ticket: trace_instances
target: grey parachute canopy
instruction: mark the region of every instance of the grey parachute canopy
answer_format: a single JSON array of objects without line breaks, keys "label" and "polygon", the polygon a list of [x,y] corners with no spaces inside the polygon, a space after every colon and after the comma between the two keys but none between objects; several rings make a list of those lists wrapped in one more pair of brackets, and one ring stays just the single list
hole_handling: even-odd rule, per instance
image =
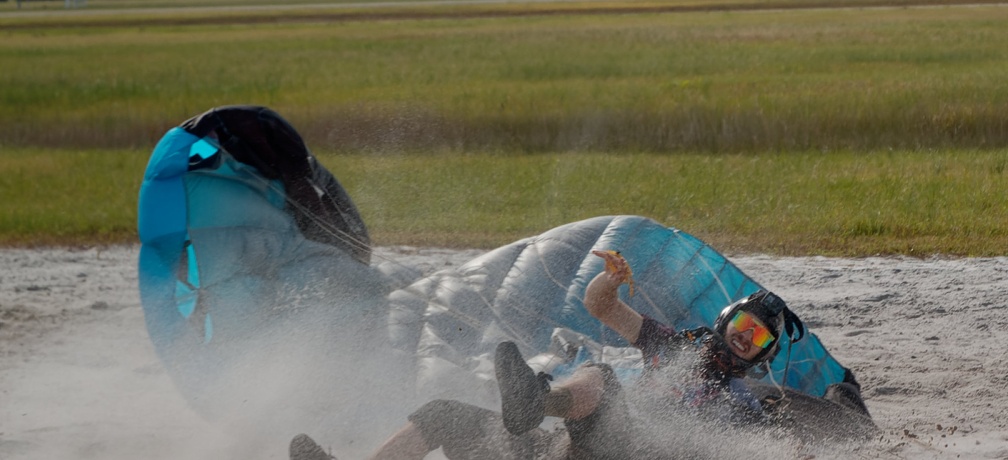
[{"label": "grey parachute canopy", "polygon": [[[603,261],[589,253],[594,249],[618,249],[633,267],[636,295],[621,295],[634,309],[680,329],[711,326],[722,308],[762,287],[706,243],[688,234],[641,216],[605,216],[569,223],[483,254],[463,265],[424,275],[393,260],[374,260],[366,227],[345,189],[312,155],[294,129],[276,113],[264,107],[232,106],[213,109],[169,130],[154,149],[140,190],[138,227],[140,236],[139,285],[149,336],[171,376],[195,409],[213,418],[254,403],[264,411],[281,404],[275,394],[315,394],[307,403],[316,409],[353,406],[356,394],[381,388],[404,397],[386,398],[388,405],[408,409],[413,401],[467,394],[476,400],[491,401],[495,394],[490,355],[499,341],[515,341],[526,356],[566,354],[556,344],[577,341],[615,349],[628,345],[585,312],[581,302],[586,284],[603,269]],[[792,344],[787,336],[765,379],[813,395],[822,395],[827,385],[843,381],[844,369],[812,334]],[[372,405],[357,407],[360,414],[374,410]],[[345,391],[337,395],[332,388],[343,383]]]}]

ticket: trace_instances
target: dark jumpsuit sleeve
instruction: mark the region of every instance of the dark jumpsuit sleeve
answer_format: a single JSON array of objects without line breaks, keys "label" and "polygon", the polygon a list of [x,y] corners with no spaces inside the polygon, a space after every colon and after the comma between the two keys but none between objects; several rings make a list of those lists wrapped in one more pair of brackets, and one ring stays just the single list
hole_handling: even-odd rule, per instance
[{"label": "dark jumpsuit sleeve", "polygon": [[688,341],[672,328],[644,314],[639,336],[633,346],[641,350],[643,360],[646,368],[654,368],[661,367],[662,363],[670,358],[670,354],[679,351]]}]

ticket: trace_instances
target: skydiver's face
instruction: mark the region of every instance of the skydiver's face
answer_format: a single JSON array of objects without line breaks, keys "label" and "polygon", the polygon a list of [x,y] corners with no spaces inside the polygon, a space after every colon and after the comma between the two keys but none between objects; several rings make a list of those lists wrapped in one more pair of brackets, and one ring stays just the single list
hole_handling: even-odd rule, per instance
[{"label": "skydiver's face", "polygon": [[739,331],[732,322],[729,322],[726,328],[724,336],[725,341],[729,349],[737,356],[747,361],[752,361],[763,349],[753,343],[753,338],[754,330],[751,328],[743,331]]}]

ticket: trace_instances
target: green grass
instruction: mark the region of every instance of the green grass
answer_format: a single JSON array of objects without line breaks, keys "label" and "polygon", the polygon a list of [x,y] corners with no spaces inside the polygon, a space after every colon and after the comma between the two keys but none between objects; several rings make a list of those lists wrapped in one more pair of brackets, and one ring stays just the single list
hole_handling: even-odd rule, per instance
[{"label": "green grass", "polygon": [[828,149],[994,148],[1008,144],[1008,87],[1002,84],[1008,61],[1008,10],[999,6],[920,9],[548,15],[521,17],[323,20],[313,23],[282,21],[288,11],[277,12],[276,24],[134,24],[130,20],[99,26],[44,24],[0,31],[0,68],[18,70],[0,74],[0,138],[5,145],[73,148],[150,146],[165,128],[212,106],[236,102],[269,105],[294,122],[314,147],[344,151],[495,150],[526,152],[577,151],[725,152]]},{"label": "green grass", "polygon": [[[1004,255],[1008,242],[1008,170],[1008,149],[984,151],[902,151],[738,154],[566,153],[534,155],[466,154],[449,153],[400,155],[324,154],[319,158],[341,181],[356,202],[378,245],[398,244],[490,248],[578,219],[611,214],[640,214],[686,231],[729,253],[754,252],[794,255],[846,255],[901,254]],[[0,159],[0,195],[11,198],[0,202],[0,245],[89,244],[135,241],[136,195],[148,154],[144,151],[72,151],[29,149],[6,152]]]},{"label": "green grass", "polygon": [[342,177],[381,242],[491,247],[571,221],[606,214],[641,214],[696,235],[725,251],[788,254],[864,255],[897,253],[922,256],[937,253],[967,255],[1002,255],[1008,242],[1008,225],[1002,217],[1008,209],[1008,183],[1005,168],[1008,150],[995,151],[782,153],[717,155],[701,154],[670,155],[577,153],[533,156],[443,155],[392,158],[363,156],[325,157],[325,163]]},{"label": "green grass", "polygon": [[5,149],[0,158],[0,233],[0,244],[32,245],[116,243],[136,241],[137,196],[147,158],[147,152],[82,150],[58,151],[47,149],[28,148],[24,149]]},{"label": "green grass", "polygon": [[[769,2],[704,2],[666,2],[474,5],[254,11],[193,10],[0,16],[0,219],[0,245],[85,244],[135,241],[136,194],[150,149],[167,129],[213,106],[238,103],[268,105],[290,120],[351,192],[378,243],[491,247],[571,221],[600,214],[642,214],[693,233],[725,251],[832,255],[909,254],[1006,255],[1004,168],[1008,160],[1008,27],[1008,9],[999,6],[943,7],[923,9],[797,9],[758,11]],[[139,7],[135,3],[92,0],[89,8]]]},{"label": "green grass", "polygon": [[991,0],[750,0],[622,0],[618,1],[596,0],[545,2],[532,0],[525,3],[517,1],[500,1],[496,3],[472,3],[465,0],[446,1],[434,6],[423,0],[400,0],[392,3],[382,0],[291,0],[280,3],[271,0],[76,0],[83,5],[67,8],[64,0],[23,0],[19,3],[15,0],[0,1],[0,12],[22,13],[44,11],[50,13],[72,13],[76,11],[121,12],[178,8],[211,10],[224,8],[239,9],[250,7],[275,11],[292,8],[299,9],[361,9],[394,11],[422,11],[428,14],[452,11],[456,14],[478,12],[507,13],[513,15],[527,15],[531,12],[624,11],[724,11],[770,9],[802,9],[818,7],[853,7],[974,4],[999,3]]}]

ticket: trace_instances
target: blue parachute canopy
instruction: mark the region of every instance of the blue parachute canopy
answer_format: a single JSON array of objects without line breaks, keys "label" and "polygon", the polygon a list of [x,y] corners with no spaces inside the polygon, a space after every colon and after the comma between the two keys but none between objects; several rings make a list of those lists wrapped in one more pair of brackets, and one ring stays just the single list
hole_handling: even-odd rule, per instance
[{"label": "blue parachute canopy", "polygon": [[[571,330],[604,346],[629,346],[622,338],[588,314],[582,303],[586,284],[605,268],[602,259],[590,254],[590,250],[618,249],[633,268],[637,293],[630,297],[625,285],[620,297],[636,310],[680,330],[712,325],[724,307],[762,288],[713,248],[691,235],[640,216],[607,216],[571,223],[491,251],[457,269],[440,272],[391,294],[390,335],[393,346],[414,355],[419,385],[432,390],[452,388],[460,374],[480,367],[472,362],[473,357],[491,353],[498,342],[509,340],[518,343],[526,357],[547,351],[555,328]],[[778,354],[764,380],[781,384],[815,395],[823,395],[827,385],[843,381],[845,370],[827,351],[813,333],[792,344],[789,336],[782,337],[782,352]],[[444,353],[445,346],[455,349],[454,353]]]},{"label": "blue parachute canopy", "polygon": [[[266,108],[237,106],[214,109],[168,131],[154,149],[140,189],[138,223],[141,246],[139,265],[139,288],[149,336],[179,388],[205,412],[226,399],[237,367],[242,379],[256,380],[262,366],[241,361],[255,360],[260,350],[291,342],[290,329],[297,327],[303,342],[315,342],[320,350],[338,342],[324,338],[348,323],[358,329],[379,320],[390,286],[370,265],[370,240],[360,215],[336,179],[316,161],[291,126]],[[222,393],[208,399],[207,392]]]},{"label": "blue parachute canopy", "polygon": [[[322,387],[351,377],[364,381],[395,380],[414,398],[451,397],[482,387],[493,398],[491,355],[499,341],[515,341],[526,356],[550,352],[559,331],[566,331],[606,347],[629,345],[587,313],[581,303],[587,283],[603,269],[603,260],[590,254],[593,249],[618,249],[633,267],[636,295],[621,294],[633,309],[679,329],[711,326],[723,307],[762,287],[707,244],[688,234],[640,216],[606,216],[570,223],[486,253],[461,266],[419,277],[409,270],[389,275],[388,261],[371,265],[370,239],[359,213],[337,180],[315,160],[293,128],[277,114],[265,108],[237,106],[214,109],[168,131],[153,151],[140,192],[138,225],[141,242],[139,284],[147,326],[153,344],[182,392],[206,414],[229,402],[249,401],[238,381],[262,386],[273,379],[297,380],[302,385]],[[827,385],[843,381],[845,370],[811,333],[793,344],[786,337],[766,379],[814,395],[822,395]],[[352,377],[337,357],[348,355],[346,344],[364,345],[368,357],[352,363]],[[297,359],[275,359],[277,350],[289,350]]]}]

